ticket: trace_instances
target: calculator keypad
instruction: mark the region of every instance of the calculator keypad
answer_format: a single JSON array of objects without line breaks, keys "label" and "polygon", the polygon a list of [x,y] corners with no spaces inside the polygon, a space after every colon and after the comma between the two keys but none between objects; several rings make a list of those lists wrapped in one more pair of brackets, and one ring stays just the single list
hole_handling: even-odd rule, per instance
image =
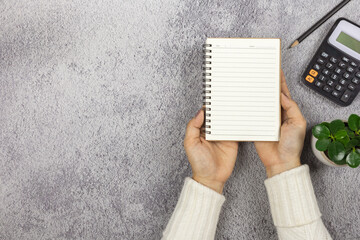
[{"label": "calculator keypad", "polygon": [[328,69],[333,69],[334,67],[334,65],[330,63],[327,63],[326,66]]},{"label": "calculator keypad", "polygon": [[349,89],[352,91],[354,91],[356,88],[354,84],[349,84],[348,86],[348,90]]},{"label": "calculator keypad", "polygon": [[319,81],[316,81],[315,84],[317,87],[321,87],[325,85],[321,82]]},{"label": "calculator keypad", "polygon": [[328,58],[329,55],[327,54],[329,53],[323,52],[322,51],[321,56],[324,58]]},{"label": "calculator keypad", "polygon": [[322,64],[324,64],[325,61],[323,59],[319,58],[318,57],[317,63]]},{"label": "calculator keypad", "polygon": [[347,63],[349,62],[349,58],[345,57],[343,57],[342,60]]},{"label": "calculator keypad", "polygon": [[330,61],[335,64],[336,64],[338,60],[336,58],[332,57],[331,56]]},{"label": "calculator keypad", "polygon": [[312,69],[313,70],[310,70],[309,74],[314,77],[316,77],[318,74],[318,72]]},{"label": "calculator keypad", "polygon": [[327,92],[331,92],[331,87],[330,87],[326,85],[323,89],[323,90]]},{"label": "calculator keypad", "polygon": [[343,87],[341,85],[337,85],[335,88],[336,90],[341,91],[343,90]]},{"label": "calculator keypad", "polygon": [[347,81],[346,83],[346,80],[342,79],[338,82],[341,83],[339,84],[346,85]]},{"label": "calculator keypad", "polygon": [[347,89],[347,92],[346,90],[341,99],[341,101],[346,102],[348,101],[351,95],[351,91],[350,93]]},{"label": "calculator keypad", "polygon": [[330,71],[328,69],[324,69],[322,72],[323,74],[328,75],[330,74]]},{"label": "calculator keypad", "polygon": [[360,87],[360,62],[357,61],[344,56],[332,56],[331,52],[320,51],[318,55],[314,57],[313,61],[312,67],[308,72],[304,74],[305,79],[310,85],[314,85],[316,88],[315,90],[321,93],[321,92],[329,98],[337,102],[341,101],[343,105],[348,105],[349,100],[355,97]]},{"label": "calculator keypad", "polygon": [[342,62],[340,62],[339,65],[339,67],[344,68],[346,67],[346,63]]}]

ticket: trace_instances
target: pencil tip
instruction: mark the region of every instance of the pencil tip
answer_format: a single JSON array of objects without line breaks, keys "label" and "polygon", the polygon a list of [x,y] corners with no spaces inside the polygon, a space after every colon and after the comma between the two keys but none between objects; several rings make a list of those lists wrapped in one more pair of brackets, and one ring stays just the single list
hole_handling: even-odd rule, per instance
[{"label": "pencil tip", "polygon": [[294,42],[289,48],[292,48],[298,45],[299,43],[299,41],[297,40],[295,41]]}]

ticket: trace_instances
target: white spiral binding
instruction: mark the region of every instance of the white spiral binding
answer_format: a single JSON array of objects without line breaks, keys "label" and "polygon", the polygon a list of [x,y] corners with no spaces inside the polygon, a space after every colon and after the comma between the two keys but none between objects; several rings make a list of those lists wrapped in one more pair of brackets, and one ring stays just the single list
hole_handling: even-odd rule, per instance
[{"label": "white spiral binding", "polygon": [[207,134],[211,134],[211,118],[210,120],[211,114],[211,73],[208,71],[211,71],[211,61],[212,57],[211,55],[212,51],[211,49],[212,45],[210,44],[204,44],[203,46],[204,58],[202,70],[203,70],[203,90],[204,88],[203,95],[203,104],[205,107],[205,133]]}]

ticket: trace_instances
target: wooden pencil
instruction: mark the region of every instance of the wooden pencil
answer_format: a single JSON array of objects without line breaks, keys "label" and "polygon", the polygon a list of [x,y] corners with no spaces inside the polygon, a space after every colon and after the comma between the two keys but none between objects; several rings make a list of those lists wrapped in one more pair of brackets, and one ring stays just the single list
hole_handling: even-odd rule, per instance
[{"label": "wooden pencil", "polygon": [[317,22],[309,29],[304,33],[297,39],[294,41],[290,47],[291,48],[295,47],[296,46],[300,43],[313,32],[325,22],[337,12],[352,0],[344,0],[335,7],[327,14]]}]

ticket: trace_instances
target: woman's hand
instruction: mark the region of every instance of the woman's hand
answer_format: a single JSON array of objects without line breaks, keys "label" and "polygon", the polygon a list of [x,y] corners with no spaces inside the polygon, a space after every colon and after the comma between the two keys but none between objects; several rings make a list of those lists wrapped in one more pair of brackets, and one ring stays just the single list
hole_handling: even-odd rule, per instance
[{"label": "woman's hand", "polygon": [[204,121],[204,111],[200,110],[194,118],[190,120],[187,126],[184,144],[185,150],[192,168],[193,174],[193,179],[198,182],[220,193],[222,193],[224,185],[227,180],[230,176],[233,170],[237,156],[238,146],[238,142],[223,141],[225,142],[212,142],[206,141],[204,137],[201,134],[201,127]]},{"label": "woman's hand", "polygon": [[275,175],[293,168],[300,166],[300,158],[304,142],[306,130],[306,121],[303,116],[295,101],[292,100],[286,83],[284,75],[282,71],[281,76],[281,88],[282,124],[280,132],[280,142],[255,142],[255,146],[259,156],[266,168],[267,175],[269,178]]}]

